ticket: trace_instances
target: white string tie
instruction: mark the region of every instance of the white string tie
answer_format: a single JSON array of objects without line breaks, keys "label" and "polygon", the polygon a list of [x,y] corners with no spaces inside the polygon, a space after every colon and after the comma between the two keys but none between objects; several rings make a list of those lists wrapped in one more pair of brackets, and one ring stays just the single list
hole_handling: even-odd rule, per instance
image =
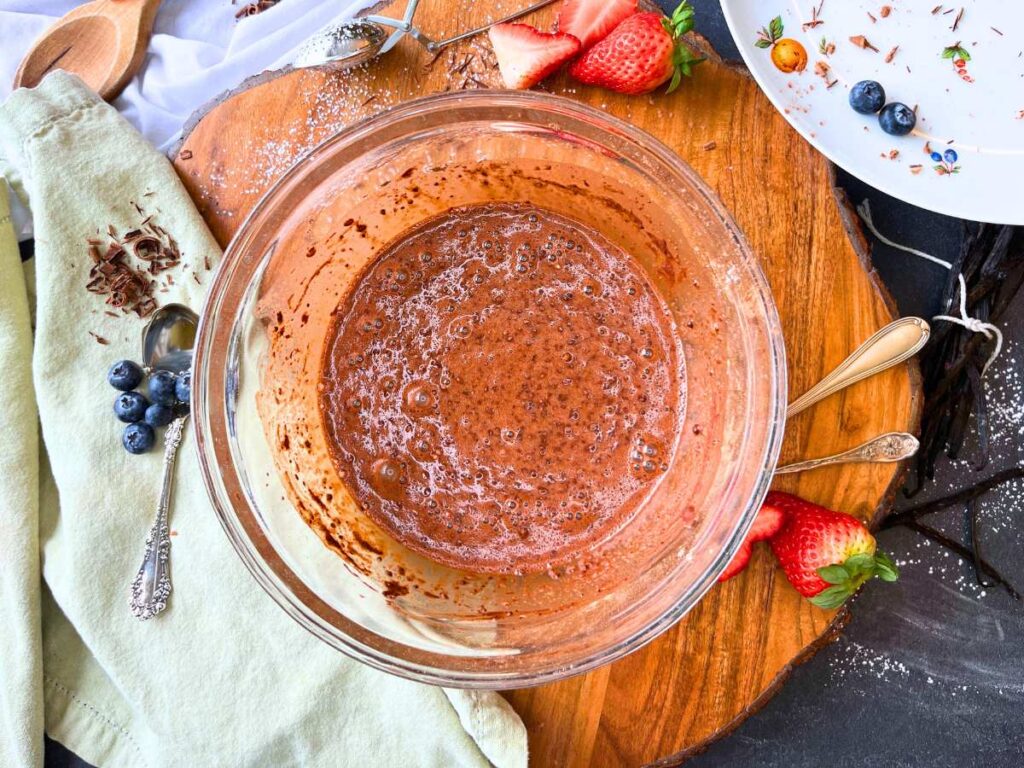
[{"label": "white string tie", "polygon": [[[959,272],[959,317],[950,315],[936,315],[933,319],[957,324],[974,333],[981,333],[988,340],[995,340],[994,348],[982,370],[982,378],[998,357],[1003,347],[1004,339],[1002,331],[995,325],[970,316],[967,311],[967,285],[963,274]],[[895,242],[881,234],[873,222],[868,201],[864,200],[857,209],[866,226],[878,240],[889,246],[917,256],[932,262],[952,271],[953,267],[951,263],[919,250]]]}]

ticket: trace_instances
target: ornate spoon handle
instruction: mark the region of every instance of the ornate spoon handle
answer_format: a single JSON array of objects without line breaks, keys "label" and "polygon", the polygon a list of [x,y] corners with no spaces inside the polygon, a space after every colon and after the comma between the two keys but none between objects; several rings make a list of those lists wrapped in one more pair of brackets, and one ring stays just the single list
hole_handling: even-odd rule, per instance
[{"label": "ornate spoon handle", "polygon": [[915,317],[906,317],[893,322],[878,331],[814,387],[787,406],[787,418],[791,417],[830,395],[846,387],[907,360],[919,351],[929,339],[930,327],[926,321]]},{"label": "ornate spoon handle", "polygon": [[155,521],[147,537],[144,554],[140,568],[132,583],[130,605],[133,615],[144,621],[165,610],[172,588],[169,569],[170,541],[168,521],[168,512],[173,484],[175,459],[188,415],[175,419],[166,431],[162,486]]},{"label": "ornate spoon handle", "polygon": [[850,450],[830,456],[791,464],[776,469],[775,474],[785,474],[805,471],[834,464],[864,462],[877,463],[889,463],[903,460],[914,455],[919,447],[919,442],[912,434],[894,432],[884,434]]}]

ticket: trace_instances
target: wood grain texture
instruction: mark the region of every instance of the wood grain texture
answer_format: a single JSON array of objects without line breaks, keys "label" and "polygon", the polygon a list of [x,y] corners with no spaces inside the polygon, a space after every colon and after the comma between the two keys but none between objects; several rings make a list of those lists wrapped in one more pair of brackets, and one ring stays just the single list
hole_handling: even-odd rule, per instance
[{"label": "wood grain texture", "polygon": [[93,0],[74,9],[48,28],[34,44],[19,66],[13,83],[14,87],[35,87],[51,70],[60,69],[74,73],[108,102],[116,97],[138,71],[145,56],[153,25],[161,0]]},{"label": "wood grain texture", "polygon": [[[893,308],[873,272],[854,223],[835,197],[830,165],[790,128],[743,70],[725,65],[709,50],[709,59],[677,93],[628,98],[575,85],[560,75],[548,83],[549,89],[598,107],[648,130],[678,152],[714,188],[746,234],[769,279],[781,313],[787,344],[791,397],[801,394],[893,316]],[[817,609],[789,587],[766,547],[758,547],[746,573],[717,587],[676,627],[629,657],[597,671],[552,685],[507,694],[528,727],[534,766],[598,766],[675,765],[732,728],[769,698],[794,666],[836,635],[850,615]],[[409,40],[371,67],[347,73],[297,71],[264,78],[209,109],[185,139],[175,158],[175,166],[218,240],[225,245],[258,198],[295,157],[338,129],[400,101],[438,91],[499,84],[485,37],[444,52],[436,61]],[[867,380],[797,416],[787,429],[782,461],[815,457],[845,449],[887,430],[917,431],[921,392],[914,367],[905,366]],[[899,482],[900,468],[891,464],[832,467],[778,481],[777,487],[873,521]],[[487,21],[490,3],[448,0],[424,4],[417,20],[425,32],[439,36]],[[549,24],[553,11],[537,13],[534,23]]]}]

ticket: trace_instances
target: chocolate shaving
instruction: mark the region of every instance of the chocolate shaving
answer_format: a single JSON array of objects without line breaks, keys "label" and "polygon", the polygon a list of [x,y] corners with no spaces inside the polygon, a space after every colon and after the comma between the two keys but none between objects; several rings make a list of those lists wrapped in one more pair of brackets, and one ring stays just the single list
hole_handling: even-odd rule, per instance
[{"label": "chocolate shaving", "polygon": [[[177,266],[181,260],[180,251],[175,241],[165,230],[154,223],[149,215],[138,226],[120,237],[112,224],[107,230],[110,239],[105,243],[95,238],[87,238],[88,254],[92,263],[86,284],[86,291],[105,296],[107,305],[120,310],[124,314],[134,313],[140,317],[146,317],[156,309],[157,304],[153,297],[157,284],[149,277]],[[141,215],[142,210],[135,205]]]},{"label": "chocolate shaving", "polygon": [[442,49],[434,53],[434,55],[426,62],[424,66],[424,70],[429,70],[438,60],[445,51]]},{"label": "chocolate shaving", "polygon": [[824,61],[819,60],[815,65],[815,74],[823,78],[828,89],[832,88],[837,83],[837,79],[830,77],[831,73],[831,67]]},{"label": "chocolate shaving", "polygon": [[886,55],[884,59],[885,63],[891,63],[899,49],[899,46],[897,45],[890,50]]},{"label": "chocolate shaving", "polygon": [[956,31],[964,14],[965,8],[961,7],[951,27],[951,31]]},{"label": "chocolate shaving", "polygon": [[803,23],[802,26],[803,31],[815,28],[825,22],[818,17],[824,4],[824,0],[821,0],[818,6],[812,9],[812,16],[811,20]]},{"label": "chocolate shaving", "polygon": [[850,42],[862,49],[869,49],[875,52],[879,52],[879,49],[872,44],[870,42],[864,35],[857,35],[849,38]]},{"label": "chocolate shaving", "polygon": [[255,2],[251,2],[239,9],[235,16],[236,20],[246,17],[256,15],[276,5],[279,0],[256,0]]}]

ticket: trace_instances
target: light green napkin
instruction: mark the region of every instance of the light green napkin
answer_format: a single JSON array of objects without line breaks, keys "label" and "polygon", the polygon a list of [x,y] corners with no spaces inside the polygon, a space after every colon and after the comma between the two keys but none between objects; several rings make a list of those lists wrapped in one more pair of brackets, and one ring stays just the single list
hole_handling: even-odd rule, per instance
[{"label": "light green napkin", "polygon": [[[169,164],[116,113],[71,76],[57,72],[34,91],[16,91],[0,109],[0,170],[32,206],[36,236],[36,305],[34,350],[30,337],[25,283],[4,208],[0,210],[0,370],[4,371],[4,395],[0,415],[0,624],[0,759],[4,766],[41,765],[42,717],[48,734],[99,766],[480,766],[526,766],[526,729],[498,694],[449,691],[400,680],[349,660],[306,633],[265,595],[230,548],[204,492],[190,432],[182,446],[171,522],[174,590],[170,608],[156,619],[141,623],[128,613],[128,590],[155,508],[161,469],[160,451],[131,457],[120,446],[120,427],[111,410],[115,392],[105,383],[106,370],[115,359],[139,357],[140,319],[108,315],[102,297],[87,292],[87,238],[113,224],[121,233],[139,224],[138,204],[177,239],[187,266],[179,267],[171,291],[157,298],[199,307],[210,276],[203,259],[216,263],[220,253]],[[41,460],[37,448],[36,407],[46,451]]]}]

